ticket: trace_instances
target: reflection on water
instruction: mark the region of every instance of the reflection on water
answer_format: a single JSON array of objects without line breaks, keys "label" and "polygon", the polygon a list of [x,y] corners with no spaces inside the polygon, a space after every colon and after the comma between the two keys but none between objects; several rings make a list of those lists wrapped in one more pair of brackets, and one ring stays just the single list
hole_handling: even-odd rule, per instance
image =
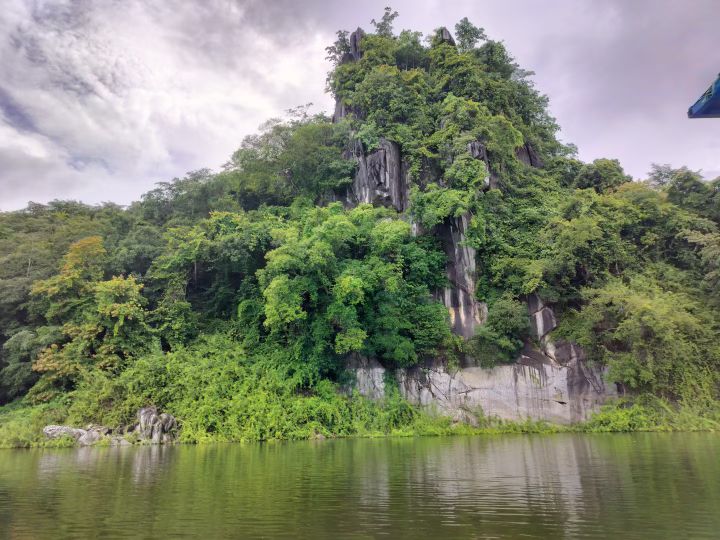
[{"label": "reflection on water", "polygon": [[712,538],[720,534],[720,436],[711,434],[640,434],[632,435],[575,435],[327,441],[256,445],[158,446],[0,452],[0,538],[101,538],[248,537],[392,537],[496,538],[501,537],[586,538]]}]

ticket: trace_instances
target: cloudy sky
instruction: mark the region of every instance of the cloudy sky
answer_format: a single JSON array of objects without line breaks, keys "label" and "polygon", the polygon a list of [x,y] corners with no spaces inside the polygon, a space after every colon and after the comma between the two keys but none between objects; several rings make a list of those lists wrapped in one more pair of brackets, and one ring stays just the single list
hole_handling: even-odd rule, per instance
[{"label": "cloudy sky", "polygon": [[[44,202],[57,198],[129,203],[158,182],[204,167],[219,168],[247,135],[263,121],[297,105],[313,101],[316,110],[331,110],[331,98],[323,92],[326,70],[324,47],[333,41],[336,29],[370,28],[369,20],[380,16],[388,1],[202,0],[3,0],[0,12],[0,210],[23,208],[28,201]],[[522,67],[535,71],[535,85],[551,99],[551,111],[562,127],[562,140],[577,143],[582,160],[616,156],[633,177],[643,178],[653,161],[703,170],[707,176],[720,175],[720,120],[687,120],[686,109],[707,87],[720,70],[717,25],[720,15],[719,0],[485,0],[391,1],[400,14],[395,29],[410,28],[428,33],[442,24],[451,28],[463,15],[484,28],[490,38],[503,40]]]}]

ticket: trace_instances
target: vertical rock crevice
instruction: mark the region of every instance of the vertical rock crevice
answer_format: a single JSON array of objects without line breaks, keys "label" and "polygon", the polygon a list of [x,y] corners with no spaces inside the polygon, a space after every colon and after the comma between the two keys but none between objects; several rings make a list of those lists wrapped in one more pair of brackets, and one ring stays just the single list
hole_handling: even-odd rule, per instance
[{"label": "vertical rock crevice", "polygon": [[379,143],[379,148],[369,153],[365,153],[360,142],[356,141],[353,156],[358,162],[358,168],[352,183],[346,194],[346,201],[349,206],[355,206],[361,203],[367,203],[395,208],[399,212],[405,211],[409,205],[409,182],[407,168],[401,157],[400,145],[392,141],[382,138]]},{"label": "vertical rock crevice", "polygon": [[446,273],[449,286],[438,293],[438,297],[448,309],[450,316],[452,331],[466,339],[473,336],[477,327],[485,322],[487,315],[487,307],[485,303],[478,301],[475,296],[476,280],[476,250],[465,243],[470,218],[469,213],[461,216],[448,218],[443,224],[436,227],[434,232],[440,237],[442,245],[447,257]]},{"label": "vertical rock crevice", "polygon": [[527,143],[517,148],[515,151],[516,156],[519,161],[528,166],[539,168],[542,168],[544,165],[542,160],[537,152],[531,144]]}]

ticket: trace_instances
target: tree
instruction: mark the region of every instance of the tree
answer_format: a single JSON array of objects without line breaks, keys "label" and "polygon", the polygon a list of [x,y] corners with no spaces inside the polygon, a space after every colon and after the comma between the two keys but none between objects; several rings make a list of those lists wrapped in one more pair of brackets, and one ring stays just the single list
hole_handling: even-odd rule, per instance
[{"label": "tree", "polygon": [[473,25],[466,16],[455,25],[455,35],[458,47],[461,52],[467,52],[474,49],[478,41],[485,40],[487,39],[483,28]]},{"label": "tree", "polygon": [[326,59],[330,61],[336,66],[340,63],[344,56],[350,52],[350,43],[348,38],[349,32],[344,30],[336,31],[337,39],[332,45],[325,48],[327,54]]},{"label": "tree", "polygon": [[649,391],[672,398],[683,398],[687,400],[716,399],[720,360],[720,348],[717,342],[717,321],[712,312],[703,307],[701,303],[684,293],[665,289],[649,275],[635,275],[628,282],[615,278],[601,288],[585,291],[587,305],[579,310],[573,310],[562,324],[559,333],[582,345],[591,358],[608,366],[610,378],[636,391]]},{"label": "tree", "polygon": [[92,291],[95,283],[103,277],[103,268],[107,258],[107,254],[101,236],[92,236],[77,241],[70,246],[69,250],[63,259],[63,263],[58,274],[47,279],[36,282],[33,286],[32,291],[33,296],[38,297],[46,304],[45,317],[50,322],[61,322],[80,319],[88,305],[92,300]]},{"label": "tree", "polygon": [[575,186],[581,189],[592,188],[598,193],[602,193],[615,188],[623,184],[632,180],[631,176],[625,174],[618,160],[601,158],[593,161],[592,164],[586,164],[580,170],[575,180]]},{"label": "tree", "polygon": [[484,367],[491,367],[500,362],[511,362],[515,360],[524,342],[529,336],[529,325],[526,305],[514,298],[511,294],[506,292],[489,305],[487,321],[479,329],[467,345],[468,353]]},{"label": "tree", "polygon": [[699,173],[685,168],[672,171],[670,181],[665,185],[669,200],[679,206],[693,211],[720,224],[720,187],[720,181],[706,182]]},{"label": "tree", "polygon": [[393,22],[399,15],[397,11],[392,11],[392,7],[385,7],[383,15],[379,22],[372,18],[371,23],[375,28],[377,35],[385,37],[393,37]]},{"label": "tree", "polygon": [[661,188],[667,185],[674,177],[677,171],[668,164],[661,165],[653,163],[651,166],[651,170],[648,174],[648,182],[652,187]]}]

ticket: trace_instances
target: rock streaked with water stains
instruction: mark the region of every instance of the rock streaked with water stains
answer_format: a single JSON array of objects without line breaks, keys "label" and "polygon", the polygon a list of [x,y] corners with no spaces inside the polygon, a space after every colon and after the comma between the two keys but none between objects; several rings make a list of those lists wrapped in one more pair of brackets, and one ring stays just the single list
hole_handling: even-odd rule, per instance
[{"label": "rock streaked with water stains", "polygon": [[[410,403],[431,409],[460,421],[475,423],[480,415],[515,421],[542,420],[560,424],[570,424],[584,421],[609,398],[615,395],[615,390],[604,383],[602,370],[592,367],[578,357],[564,365],[557,364],[540,352],[526,349],[515,364],[497,366],[492,368],[470,367],[450,371],[440,362],[393,371],[401,393]],[[357,392],[372,399],[381,399],[384,395],[384,383],[386,371],[376,360],[366,360],[349,365],[349,369],[355,374]]]},{"label": "rock streaked with water stains", "polygon": [[454,333],[467,339],[473,336],[477,327],[485,322],[487,315],[487,305],[477,300],[475,296],[476,282],[476,250],[465,243],[470,217],[468,213],[458,217],[451,217],[444,223],[436,228],[436,232],[440,237],[442,245],[447,257],[446,274],[450,285],[436,295],[449,311],[451,328]]}]

